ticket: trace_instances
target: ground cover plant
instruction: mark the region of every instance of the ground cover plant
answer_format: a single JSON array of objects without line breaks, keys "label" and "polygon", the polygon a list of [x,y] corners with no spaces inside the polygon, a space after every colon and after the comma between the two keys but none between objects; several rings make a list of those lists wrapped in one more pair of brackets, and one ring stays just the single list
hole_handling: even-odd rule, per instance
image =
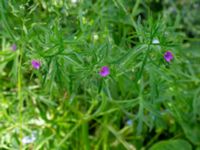
[{"label": "ground cover plant", "polygon": [[0,0],[0,7],[0,142],[0,149],[5,150],[138,150],[200,150],[200,56],[200,18],[199,14],[200,0],[77,0]]}]

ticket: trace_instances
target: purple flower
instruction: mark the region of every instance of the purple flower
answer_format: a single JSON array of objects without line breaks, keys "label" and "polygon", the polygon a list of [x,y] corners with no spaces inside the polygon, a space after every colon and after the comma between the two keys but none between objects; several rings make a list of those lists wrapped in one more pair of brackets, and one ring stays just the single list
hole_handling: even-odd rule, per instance
[{"label": "purple flower", "polygon": [[17,47],[16,44],[12,44],[11,46],[11,50],[14,51],[16,51]]},{"label": "purple flower", "polygon": [[168,62],[169,62],[173,59],[173,55],[170,51],[166,51],[168,52],[165,52],[164,57],[164,59]]},{"label": "purple flower", "polygon": [[41,65],[40,61],[36,60],[32,60],[32,67],[36,69],[39,69]]},{"label": "purple flower", "polygon": [[99,73],[102,77],[105,77],[110,74],[110,72],[109,67],[105,66],[101,67],[101,69]]}]

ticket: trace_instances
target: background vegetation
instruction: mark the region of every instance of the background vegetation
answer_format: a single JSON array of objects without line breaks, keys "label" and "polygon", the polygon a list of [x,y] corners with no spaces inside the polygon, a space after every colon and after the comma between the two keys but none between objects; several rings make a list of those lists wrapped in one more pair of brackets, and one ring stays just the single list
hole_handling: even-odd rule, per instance
[{"label": "background vegetation", "polygon": [[[200,0],[76,0],[0,0],[0,108],[0,149],[5,150],[25,149],[30,150],[134,150],[169,150],[200,150],[200,144],[200,52],[200,17],[199,13],[200,5]],[[110,74],[105,77],[100,76],[99,72],[102,66],[109,66]],[[164,54],[167,50],[173,53],[174,59],[169,63],[165,61]],[[31,64],[32,59],[41,62],[40,69],[35,69]],[[14,43],[16,46],[16,50],[12,48]]]}]

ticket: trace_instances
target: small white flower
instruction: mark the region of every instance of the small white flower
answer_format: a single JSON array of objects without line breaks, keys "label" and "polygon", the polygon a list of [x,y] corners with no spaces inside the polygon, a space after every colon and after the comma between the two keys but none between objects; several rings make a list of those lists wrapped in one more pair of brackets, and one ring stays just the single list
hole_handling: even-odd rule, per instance
[{"label": "small white flower", "polygon": [[99,38],[98,34],[94,33],[93,36],[93,38],[95,41],[99,39]]},{"label": "small white flower", "polygon": [[25,136],[22,140],[23,145],[24,144],[28,144],[33,143],[36,139],[36,135],[34,133],[30,136]]},{"label": "small white flower", "polygon": [[77,4],[78,0],[71,0],[71,2],[75,4],[76,2]]},{"label": "small white flower", "polygon": [[130,118],[129,121],[128,119],[126,123],[129,127],[130,126],[134,123],[133,122]]},{"label": "small white flower", "polygon": [[40,126],[44,125],[45,123],[46,122],[42,119],[41,118],[37,119],[32,119],[28,122],[31,124],[34,124]]},{"label": "small white flower", "polygon": [[160,43],[158,39],[153,39],[152,43],[155,44],[159,44]]},{"label": "small white flower", "polygon": [[54,115],[49,112],[47,112],[46,115],[48,120],[52,120],[54,116],[52,116]]}]

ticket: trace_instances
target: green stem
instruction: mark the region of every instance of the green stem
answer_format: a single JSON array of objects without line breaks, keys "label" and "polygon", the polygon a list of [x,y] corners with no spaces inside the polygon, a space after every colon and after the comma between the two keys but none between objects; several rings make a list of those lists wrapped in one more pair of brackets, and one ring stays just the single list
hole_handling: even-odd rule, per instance
[{"label": "green stem", "polygon": [[17,89],[18,93],[16,94],[18,94],[19,106],[19,113],[20,129],[19,137],[20,141],[20,150],[24,149],[23,148],[22,137],[23,139],[23,129],[22,131],[23,125],[23,120],[22,116],[23,106],[22,89],[22,73],[21,69],[22,59],[22,50],[20,47],[18,58],[19,58],[18,67],[18,78],[17,87],[18,91]]},{"label": "green stem", "polygon": [[88,127],[88,123],[85,121],[82,126],[82,136],[83,140],[84,150],[90,150],[90,143],[89,138]]},{"label": "green stem", "polygon": [[108,133],[109,133],[107,128],[106,127],[108,123],[108,118],[105,114],[104,119],[104,123],[105,127],[104,128],[103,141],[103,150],[108,150],[109,149],[108,146]]},{"label": "green stem", "polygon": [[146,63],[150,49],[150,44],[148,44],[148,46],[147,50],[145,54],[144,60],[143,60],[141,68],[137,77],[137,81],[140,80],[144,69],[144,67]]}]

